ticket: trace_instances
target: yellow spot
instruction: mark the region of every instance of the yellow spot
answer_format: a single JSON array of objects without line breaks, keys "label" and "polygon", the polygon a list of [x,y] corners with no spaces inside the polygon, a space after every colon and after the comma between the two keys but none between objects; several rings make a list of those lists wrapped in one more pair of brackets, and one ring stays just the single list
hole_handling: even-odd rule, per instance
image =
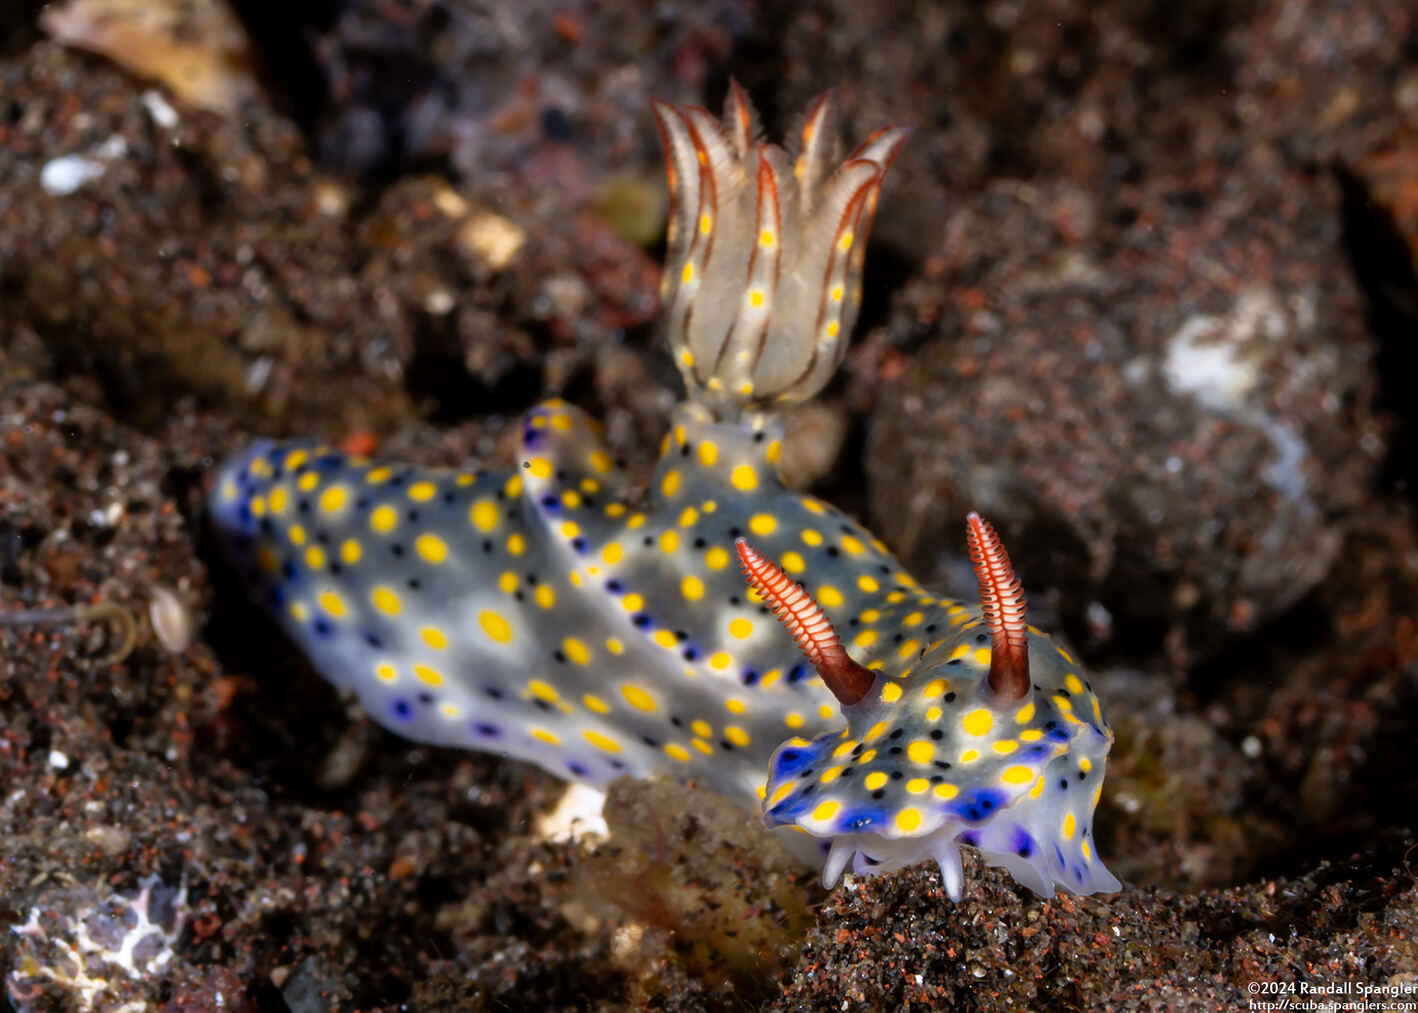
[{"label": "yellow spot", "polygon": [[789,796],[793,790],[793,786],[791,782],[787,782],[779,787],[768,801],[768,806],[771,808]]},{"label": "yellow spot", "polygon": [[528,469],[534,477],[541,479],[546,479],[551,477],[553,469],[550,461],[545,458],[538,457],[531,460],[528,464]]},{"label": "yellow spot", "polygon": [[775,440],[769,443],[765,451],[765,459],[770,463],[776,463],[779,459],[781,455],[781,441]]},{"label": "yellow spot", "polygon": [[447,718],[453,719],[461,716],[462,712],[457,705],[449,703],[444,703],[439,706],[439,710],[441,715]]},{"label": "yellow spot", "polygon": [[550,420],[551,426],[558,431],[565,432],[571,430],[573,423],[569,416],[562,414],[554,414]]},{"label": "yellow spot", "polygon": [[544,609],[550,609],[555,605],[556,597],[552,588],[545,584],[541,584],[534,590],[534,599],[539,606]]},{"label": "yellow spot", "polygon": [[840,810],[840,803],[829,800],[821,803],[815,808],[812,814],[812,818],[818,821],[826,821],[831,819]]},{"label": "yellow spot", "polygon": [[637,513],[630,516],[627,521],[627,527],[631,530],[637,529],[643,525],[646,519],[644,514]]},{"label": "yellow spot", "polygon": [[841,283],[833,286],[830,292],[831,301],[835,303],[839,303],[842,301],[844,294],[844,289]]},{"label": "yellow spot", "polygon": [[499,576],[498,583],[499,588],[506,594],[511,594],[515,592],[519,583],[516,574],[510,571],[505,571]]},{"label": "yellow spot", "polygon": [[681,277],[683,284],[688,284],[693,280],[694,274],[693,263],[687,262],[683,268]]},{"label": "yellow spot", "polygon": [[759,239],[759,245],[764,248],[771,248],[775,242],[775,234],[770,230],[765,229],[760,232]]},{"label": "yellow spot", "polygon": [[658,644],[666,649],[670,649],[676,646],[677,641],[674,633],[666,629],[657,630],[653,635],[653,640]]},{"label": "yellow spot", "polygon": [[906,641],[899,646],[897,653],[899,658],[904,659],[908,658],[918,650],[920,645],[917,640],[912,639]]},{"label": "yellow spot", "polygon": [[371,602],[377,609],[390,615],[398,615],[401,610],[401,601],[397,594],[386,586],[376,586],[371,593]]},{"label": "yellow spot", "polygon": [[735,746],[742,747],[747,746],[750,742],[750,738],[747,732],[743,728],[733,725],[729,725],[724,728],[724,737]]},{"label": "yellow spot", "polygon": [[331,615],[338,618],[343,616],[345,612],[345,605],[343,600],[336,592],[327,589],[318,595],[318,600],[322,608]]},{"label": "yellow spot", "polygon": [[1076,674],[1070,673],[1065,676],[1065,683],[1066,687],[1071,694],[1078,695],[1082,694],[1084,690],[1083,684]]},{"label": "yellow spot", "polygon": [[482,500],[474,504],[470,509],[469,515],[472,523],[481,531],[486,532],[491,530],[496,526],[498,519],[498,512],[496,506],[490,501]]},{"label": "yellow spot", "polygon": [[834,587],[830,585],[824,585],[819,587],[816,593],[816,597],[819,603],[827,607],[836,607],[842,605],[844,600],[842,594]]},{"label": "yellow spot", "polygon": [[652,712],[657,708],[654,699],[642,689],[631,684],[622,684],[621,693],[630,706],[644,712]]},{"label": "yellow spot", "polygon": [[1054,695],[1051,699],[1056,706],[1062,711],[1069,712],[1072,710],[1072,705],[1070,700],[1060,695]]},{"label": "yellow spot", "polygon": [[902,695],[902,690],[899,684],[891,682],[882,687],[881,700],[885,703],[892,703],[899,699]]},{"label": "yellow spot", "polygon": [[348,539],[341,544],[340,553],[341,561],[347,565],[353,565],[357,563],[361,557],[362,551],[360,544],[354,539]]},{"label": "yellow spot", "polygon": [[375,670],[376,676],[381,680],[387,682],[394,682],[397,678],[397,673],[393,666],[386,663],[377,666]]},{"label": "yellow spot", "polygon": [[479,622],[486,635],[493,640],[500,643],[511,642],[513,634],[511,626],[504,617],[495,611],[484,610],[479,613]]},{"label": "yellow spot", "polygon": [[678,546],[678,533],[672,530],[667,530],[660,535],[659,542],[659,546],[661,550],[667,553],[674,552]]},{"label": "yellow spot", "polygon": [[691,757],[687,750],[677,744],[669,744],[664,747],[665,753],[673,759],[682,762],[689,762]]},{"label": "yellow spot", "polygon": [[878,632],[871,630],[862,630],[854,639],[854,645],[862,647],[867,647],[873,644],[878,638]]},{"label": "yellow spot", "polygon": [[1042,730],[1038,729],[1028,729],[1020,733],[1019,738],[1024,741],[1030,742],[1037,741],[1042,738],[1043,734]]},{"label": "yellow spot", "polygon": [[761,308],[764,304],[766,300],[763,291],[757,288],[750,290],[749,297],[750,305],[754,308]]},{"label": "yellow spot", "polygon": [[905,789],[912,794],[921,794],[927,791],[930,786],[929,780],[925,778],[915,778],[906,782]]},{"label": "yellow spot", "polygon": [[619,639],[613,637],[607,639],[605,643],[608,651],[613,654],[618,655],[624,653],[624,647],[622,643]]},{"label": "yellow spot", "polygon": [[308,609],[302,602],[293,602],[289,608],[289,615],[298,622],[305,622],[308,618]]},{"label": "yellow spot", "polygon": [[704,584],[700,578],[691,575],[683,578],[681,582],[681,591],[684,597],[691,601],[696,601],[703,597],[704,591]]},{"label": "yellow spot", "polygon": [[1019,744],[1015,741],[1010,739],[1002,739],[993,743],[992,747],[995,752],[1002,755],[1007,755],[1012,753],[1017,750]]},{"label": "yellow spot", "polygon": [[838,321],[834,320],[828,322],[825,328],[825,334],[828,339],[835,339],[839,333],[840,325]]},{"label": "yellow spot", "polygon": [[420,634],[424,642],[431,648],[439,650],[447,648],[448,642],[446,634],[442,631],[434,627],[424,627],[420,630]]},{"label": "yellow spot", "polygon": [[767,535],[772,533],[776,528],[777,524],[776,520],[772,515],[760,513],[750,518],[749,523],[749,528],[752,533],[759,535]]},{"label": "yellow spot", "polygon": [[819,779],[822,784],[829,784],[836,780],[841,774],[845,768],[842,766],[835,766],[825,769]]},{"label": "yellow spot", "polygon": [[443,677],[441,673],[430,667],[419,664],[415,664],[412,669],[416,677],[426,685],[437,686],[443,684]]},{"label": "yellow spot", "polygon": [[308,492],[312,491],[319,483],[319,475],[314,472],[308,472],[300,477],[297,482],[297,486],[301,491]]},{"label": "yellow spot", "polygon": [[475,478],[473,475],[464,473],[457,476],[455,480],[455,484],[460,487],[465,487],[474,484]]},{"label": "yellow spot", "polygon": [[385,483],[391,476],[391,469],[381,466],[370,470],[366,475],[365,480],[367,484],[375,485]]},{"label": "yellow spot", "polygon": [[815,547],[822,544],[823,540],[823,536],[814,529],[807,528],[802,530],[801,537],[805,544]]},{"label": "yellow spot", "polygon": [[277,487],[270,492],[268,502],[269,508],[272,513],[282,513],[285,509],[287,498],[286,490],[282,487]]},{"label": "yellow spot", "polygon": [[577,536],[580,532],[579,526],[576,522],[567,520],[560,527],[561,534],[565,537],[570,538]]},{"label": "yellow spot", "polygon": [[[920,624],[924,618],[924,613],[917,611],[913,611],[903,618],[902,623],[905,626],[914,626]],[[893,592],[894,596],[900,592]]]},{"label": "yellow spot", "polygon": [[1081,842],[1080,848],[1085,861],[1091,861],[1092,856],[1091,853],[1091,849],[1088,842],[1085,840]]},{"label": "yellow spot", "polygon": [[963,657],[965,654],[969,653],[970,647],[964,643],[954,648],[948,660],[956,660]]},{"label": "yellow spot", "polygon": [[993,725],[993,717],[990,711],[984,708],[978,708],[965,715],[962,721],[962,726],[967,734],[978,736],[982,736],[988,733]]},{"label": "yellow spot", "polygon": [[728,565],[729,559],[727,551],[721,547],[716,546],[708,550],[705,555],[705,562],[708,567],[713,570],[719,570]]},{"label": "yellow spot", "polygon": [[869,774],[863,779],[863,784],[866,789],[873,791],[880,788],[888,782],[888,774],[878,771]]},{"label": "yellow spot", "polygon": [[730,634],[737,639],[745,639],[751,635],[753,627],[749,620],[741,618],[736,618],[730,622],[728,629]]},{"label": "yellow spot", "polygon": [[521,556],[525,550],[526,544],[524,536],[519,533],[515,533],[509,536],[506,545],[507,552],[513,556]]},{"label": "yellow spot", "polygon": [[896,815],[895,822],[899,829],[908,833],[916,830],[921,825],[921,812],[917,809],[908,807],[901,810]]},{"label": "yellow spot", "polygon": [[288,530],[288,536],[292,544],[299,546],[304,544],[307,538],[305,530],[300,524],[292,524]]},{"label": "yellow spot", "polygon": [[834,757],[840,757],[849,754],[858,744],[855,740],[847,739],[836,747],[833,752]]},{"label": "yellow spot", "polygon": [[1035,774],[1028,766],[1016,765],[1008,768],[1002,772],[1001,779],[1005,784],[1020,785],[1025,784],[1034,778]]},{"label": "yellow spot", "polygon": [[582,498],[579,492],[573,489],[567,489],[562,493],[561,500],[564,506],[569,509],[577,509],[582,503]]},{"label": "yellow spot", "polygon": [[932,698],[941,695],[946,691],[948,685],[945,679],[933,679],[922,691],[922,697],[926,699]]},{"label": "yellow spot", "polygon": [[412,500],[422,502],[432,499],[436,492],[436,486],[431,482],[424,481],[413,484],[407,490],[408,497]]},{"label": "yellow spot", "polygon": [[680,476],[678,471],[671,470],[666,472],[662,479],[660,487],[663,495],[668,496],[673,496],[678,490],[680,486]]},{"label": "yellow spot", "polygon": [[878,721],[868,731],[862,741],[869,742],[884,734],[888,726],[888,722],[884,721]]},{"label": "yellow spot", "polygon": [[864,592],[874,592],[880,589],[879,581],[869,575],[863,575],[858,578],[857,584]]},{"label": "yellow spot", "polygon": [[787,727],[795,729],[802,727],[804,719],[800,713],[794,712],[788,714],[785,718],[785,723]]},{"label": "yellow spot", "polygon": [[854,555],[862,553],[865,549],[864,544],[858,539],[850,535],[846,535],[842,538],[841,545],[844,550]]},{"label": "yellow spot", "polygon": [[393,529],[397,522],[397,513],[391,506],[383,505],[374,510],[371,515],[370,522],[372,529],[377,532],[384,533]]},{"label": "yellow spot", "polygon": [[716,463],[718,456],[718,449],[716,444],[711,441],[702,441],[698,446],[697,453],[701,464],[706,467],[712,466]]},{"label": "yellow spot", "polygon": [[415,549],[421,558],[432,564],[442,563],[448,556],[448,547],[441,539],[434,535],[426,533],[418,537],[415,542]]},{"label": "yellow spot", "polygon": [[1065,839],[1072,839],[1076,830],[1076,819],[1073,813],[1071,812],[1066,814],[1062,826],[1062,832]]},{"label": "yellow spot", "polygon": [[907,747],[907,754],[911,761],[920,764],[930,763],[935,757],[935,745],[929,740],[916,740]]},{"label": "yellow spot", "polygon": [[284,468],[289,471],[294,471],[303,465],[308,459],[308,452],[303,449],[297,449],[287,453],[284,464]]},{"label": "yellow spot", "polygon": [[852,230],[846,230],[842,235],[837,245],[839,250],[844,253],[851,249],[854,237]]},{"label": "yellow spot", "polygon": [[860,614],[859,618],[864,623],[874,623],[880,618],[881,614],[879,610],[875,609],[867,609]]},{"label": "yellow spot", "polygon": [[575,638],[567,638],[563,641],[562,650],[568,659],[577,664],[584,665],[590,661],[590,653],[588,647],[582,642]]},{"label": "yellow spot", "polygon": [[628,611],[634,612],[640,610],[644,604],[644,599],[639,593],[631,593],[626,595],[622,599],[622,606]]},{"label": "yellow spot", "polygon": [[935,706],[927,709],[925,716],[928,722],[933,723],[938,722],[943,713],[942,708]]},{"label": "yellow spot", "polygon": [[504,493],[507,498],[515,498],[521,495],[523,488],[523,481],[521,475],[513,474],[507,481],[504,486]]},{"label": "yellow spot", "polygon": [[1014,716],[1015,723],[1026,724],[1032,720],[1035,714],[1035,706],[1032,700],[1019,709]]},{"label": "yellow spot", "polygon": [[623,550],[621,545],[616,542],[610,542],[602,549],[602,557],[605,562],[609,564],[613,564],[619,562],[623,555]]},{"label": "yellow spot", "polygon": [[959,762],[963,764],[973,762],[979,759],[979,752],[974,749],[969,749],[961,753],[959,757]]},{"label": "yellow spot", "polygon": [[989,666],[992,654],[990,648],[981,648],[974,651],[974,659],[980,666]]},{"label": "yellow spot", "polygon": [[933,793],[939,798],[946,800],[956,797],[959,792],[958,788],[953,784],[943,783],[936,786]]},{"label": "yellow spot", "polygon": [[554,746],[560,745],[560,740],[558,736],[547,730],[539,728],[532,728],[529,733],[535,738],[547,744]]},{"label": "yellow spot", "polygon": [[320,569],[325,565],[326,559],[324,551],[316,546],[310,546],[305,553],[305,558],[307,566],[312,569]]},{"label": "yellow spot", "polygon": [[685,508],[679,516],[678,523],[680,527],[689,527],[693,525],[697,522],[699,515],[698,510],[691,506]]},{"label": "yellow spot", "polygon": [[750,466],[746,464],[740,464],[734,468],[731,474],[731,481],[734,487],[742,491],[751,491],[758,487],[758,477],[756,471]]},{"label": "yellow spot", "polygon": [[558,694],[556,690],[548,684],[540,680],[531,680],[528,684],[528,688],[532,695],[547,702],[555,702],[558,698]]},{"label": "yellow spot", "polygon": [[592,730],[588,729],[583,731],[583,735],[587,741],[601,750],[609,752],[616,753],[621,751],[621,747],[618,742],[604,735]]}]

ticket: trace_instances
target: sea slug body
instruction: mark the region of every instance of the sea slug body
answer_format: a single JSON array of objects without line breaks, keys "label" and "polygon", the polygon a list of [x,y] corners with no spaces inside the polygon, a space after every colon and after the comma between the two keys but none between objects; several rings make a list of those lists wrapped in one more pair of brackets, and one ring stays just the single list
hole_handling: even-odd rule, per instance
[{"label": "sea slug body", "polygon": [[655,106],[669,156],[673,211],[665,289],[670,345],[689,388],[646,488],[615,462],[592,419],[563,401],[544,401],[522,420],[516,467],[500,471],[439,470],[366,460],[306,442],[259,442],[223,464],[213,486],[211,517],[236,568],[325,678],[355,692],[376,721],[414,740],[490,751],[527,760],[565,778],[601,786],[617,776],[694,778],[762,812],[767,824],[815,845],[829,886],[846,866],[868,874],[936,858],[952,899],[963,893],[959,845],[969,845],[1037,893],[1112,891],[1120,885],[1098,859],[1090,833],[1112,736],[1088,681],[1070,654],[1024,623],[1022,594],[994,532],[972,515],[970,537],[984,607],[928,594],[872,534],[832,506],[784,488],[777,473],[783,431],[774,409],[815,395],[840,362],[859,298],[863,246],[882,180],[907,131],[881,130],[832,172],[831,100],[824,96],[808,112],[796,157],[758,140],[754,112],[734,85],[724,125],[702,109]]}]

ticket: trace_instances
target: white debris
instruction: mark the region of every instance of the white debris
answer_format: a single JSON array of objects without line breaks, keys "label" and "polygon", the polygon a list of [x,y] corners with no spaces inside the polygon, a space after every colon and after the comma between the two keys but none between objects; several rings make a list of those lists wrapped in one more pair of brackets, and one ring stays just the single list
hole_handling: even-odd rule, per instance
[{"label": "white debris", "polygon": [[545,839],[555,842],[575,840],[606,840],[609,836],[609,830],[601,813],[607,796],[603,791],[585,784],[572,783],[555,809],[539,818],[536,827],[537,834]]},{"label": "white debris", "polygon": [[148,89],[142,93],[141,100],[146,110],[156,125],[164,129],[170,130],[176,127],[181,119],[176,111],[167,101],[161,92],[156,89]]},{"label": "white debris", "polygon": [[96,159],[81,155],[67,155],[52,160],[43,167],[40,174],[40,183],[45,192],[55,196],[66,196],[72,194],[88,183],[101,177],[106,171],[106,164]]}]

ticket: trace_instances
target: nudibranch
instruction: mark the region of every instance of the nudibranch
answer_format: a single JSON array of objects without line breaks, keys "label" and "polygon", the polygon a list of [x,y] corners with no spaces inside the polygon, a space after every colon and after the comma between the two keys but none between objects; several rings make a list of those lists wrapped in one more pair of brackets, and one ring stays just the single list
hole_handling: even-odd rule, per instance
[{"label": "nudibranch", "polygon": [[774,410],[817,393],[840,362],[861,294],[862,251],[883,178],[908,132],[898,127],[877,132],[834,170],[833,102],[825,95],[809,109],[794,155],[758,140],[755,114],[735,84],[722,124],[701,108],[654,107],[668,154],[673,206],[665,290],[670,345],[688,386],[648,487],[624,470],[583,411],[552,399],[523,418],[516,467],[506,470],[431,469],[353,457],[313,443],[260,441],[222,465],[213,486],[211,517],[230,558],[281,625],[328,680],[355,693],[375,720],[411,740],[490,751],[530,761],[559,776],[601,786],[618,776],[694,778],[740,801],[822,861],[829,886],[849,860],[857,873],[883,872],[930,856],[939,861],[950,897],[961,896],[960,844],[969,845],[1040,894],[1118,889],[1092,847],[1091,824],[1112,737],[1094,694],[1071,656],[1024,621],[1024,598],[994,531],[972,515],[968,533],[982,588],[979,607],[928,594],[871,533],[831,505],[784,488],[777,471],[783,428]]}]

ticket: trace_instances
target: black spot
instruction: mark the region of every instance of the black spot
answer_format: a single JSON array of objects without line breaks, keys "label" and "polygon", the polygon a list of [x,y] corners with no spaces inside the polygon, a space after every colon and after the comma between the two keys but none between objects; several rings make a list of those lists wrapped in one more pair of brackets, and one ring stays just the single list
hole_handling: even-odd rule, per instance
[{"label": "black spot", "polygon": [[826,550],[827,556],[835,558],[840,556],[840,549],[835,546],[829,546]]},{"label": "black spot", "polygon": [[642,742],[647,746],[653,748],[657,748],[662,744],[660,740],[650,736],[642,736]]},{"label": "black spot", "polygon": [[356,509],[363,510],[369,506],[371,501],[368,496],[361,496],[356,501]]},{"label": "black spot", "polygon": [[643,539],[642,544],[647,547],[654,544],[654,537],[650,535],[646,535]]},{"label": "black spot", "polygon": [[282,564],[281,569],[282,573],[286,580],[293,581],[296,576],[296,570],[293,561],[287,559]]},{"label": "black spot", "polygon": [[674,631],[674,635],[677,640],[682,642],[688,639],[688,632],[681,630]]},{"label": "black spot", "polygon": [[482,543],[482,551],[486,554],[492,553],[493,549],[493,542],[489,539],[485,539]]},{"label": "black spot", "polygon": [[695,647],[691,646],[686,648],[682,653],[682,657],[687,661],[695,661],[700,656],[698,651]]},{"label": "black spot", "polygon": [[872,792],[871,795],[872,798],[878,800],[882,799],[885,795],[885,791],[881,789]]},{"label": "black spot", "polygon": [[553,658],[559,663],[564,663],[566,660],[566,655],[560,650],[558,649],[553,651]]},{"label": "black spot", "polygon": [[817,784],[812,784],[805,787],[800,793],[800,797],[806,797],[812,794],[817,790],[818,786]]},{"label": "black spot", "polygon": [[943,775],[936,774],[938,775],[932,775],[929,780],[933,784],[943,783],[945,779]]},{"label": "black spot", "polygon": [[735,526],[728,530],[729,539],[736,539],[742,535],[742,531],[739,527]]},{"label": "black spot", "polygon": [[952,666],[960,666],[962,659],[958,658],[948,660],[947,665]]},{"label": "black spot", "polygon": [[931,624],[924,627],[924,632],[928,634],[935,632],[936,628],[937,628],[935,624]]},{"label": "black spot", "polygon": [[406,582],[409,589],[417,591],[421,588],[421,581],[416,578],[409,578]]},{"label": "black spot", "polygon": [[337,561],[335,562],[331,562],[329,568],[332,575],[340,575],[343,571],[343,565]]},{"label": "black spot", "polygon": [[1060,778],[1059,785],[1061,789],[1067,790],[1068,786],[1068,780],[1065,778]]},{"label": "black spot", "polygon": [[860,743],[852,750],[851,755],[854,757],[858,756],[865,750],[865,743]]},{"label": "black spot", "polygon": [[899,739],[904,733],[904,729],[898,727],[889,734],[888,738],[894,740]]},{"label": "black spot", "polygon": [[587,545],[585,538],[579,536],[572,539],[571,546],[577,551],[583,553],[586,551]]},{"label": "black spot", "polygon": [[1057,688],[1056,692],[1067,699],[1071,697],[1071,695],[1066,689],[1059,687],[1061,688]]},{"label": "black spot", "polygon": [[393,543],[390,547],[391,553],[396,557],[402,557],[405,552],[404,546],[399,543]]},{"label": "black spot", "polygon": [[611,579],[605,584],[606,589],[612,593],[619,594],[622,592],[623,588],[622,582],[616,579]]},{"label": "black spot", "polygon": [[494,700],[501,700],[504,694],[500,689],[494,686],[485,686],[484,691],[485,695]]},{"label": "black spot", "polygon": [[632,618],[633,625],[640,629],[644,629],[650,625],[651,621],[651,617],[647,614],[639,613]]},{"label": "black spot", "polygon": [[681,448],[681,456],[687,458],[691,452],[691,448],[690,444],[686,443]]},{"label": "black spot", "polygon": [[853,627],[860,625],[860,618],[854,616],[849,619],[848,626]]},{"label": "black spot", "polygon": [[454,504],[457,498],[454,492],[449,491],[444,493],[442,497],[444,503],[450,505]]},{"label": "black spot", "polygon": [[889,575],[891,571],[889,567],[885,565],[880,565],[879,569],[882,574]]},{"label": "black spot", "polygon": [[901,643],[904,639],[904,635],[898,633],[893,636],[893,643]]},{"label": "black spot", "polygon": [[684,726],[683,720],[677,716],[671,716],[671,724],[678,728],[683,728]]},{"label": "black spot", "polygon": [[809,766],[800,773],[799,777],[802,779],[807,779],[813,776],[815,772],[815,768]]},{"label": "black spot", "polygon": [[937,769],[944,770],[949,770],[952,765],[946,761],[934,761],[934,765]]},{"label": "black spot", "polygon": [[892,746],[888,751],[889,754],[894,756],[902,754],[903,748],[899,746]]},{"label": "black spot", "polygon": [[697,549],[702,549],[707,546],[707,542],[703,537],[694,538],[693,547]]},{"label": "black spot", "polygon": [[330,539],[329,534],[323,531],[316,532],[316,541],[322,544],[329,544]]},{"label": "black spot", "polygon": [[725,740],[720,740],[720,744],[723,749],[727,751],[732,751],[734,747],[729,741]]},{"label": "black spot", "polygon": [[514,598],[518,601],[525,601],[525,594],[520,590],[514,591]]},{"label": "black spot", "polygon": [[410,508],[406,513],[408,521],[412,523],[417,523],[421,516],[418,508]]},{"label": "black spot", "polygon": [[308,499],[302,498],[298,502],[297,506],[300,513],[305,514],[309,514],[311,509],[310,503]]},{"label": "black spot", "polygon": [[756,684],[759,679],[759,673],[753,669],[744,669],[741,674],[741,680],[742,684],[747,686]]},{"label": "black spot", "polygon": [[623,761],[613,759],[609,761],[609,766],[616,770],[623,770],[625,766]]},{"label": "black spot", "polygon": [[765,438],[765,434],[762,430],[754,433],[753,437],[753,441],[757,443],[762,442]]},{"label": "black spot", "polygon": [[363,635],[365,640],[369,646],[376,649],[382,647],[382,640],[375,634],[371,632],[367,632]]},{"label": "black spot", "polygon": [[730,604],[736,606],[741,605],[741,600],[739,596],[735,595],[728,599]]},{"label": "black spot", "polygon": [[945,694],[943,698],[944,702],[949,703],[953,703],[956,698],[956,694],[952,691]]},{"label": "black spot", "polygon": [[896,781],[901,780],[903,776],[902,771],[898,770],[893,770],[890,775],[891,780]]},{"label": "black spot", "polygon": [[982,632],[981,634],[977,634],[975,639],[977,643],[986,643],[988,640],[988,636]]},{"label": "black spot", "polygon": [[845,779],[851,776],[856,773],[856,768],[852,767],[847,767],[849,768],[844,769],[840,776]]},{"label": "black spot", "polygon": [[395,476],[388,481],[388,486],[394,488],[401,487],[407,481],[408,475],[406,474],[401,474]]},{"label": "black spot", "polygon": [[497,726],[486,723],[477,723],[473,726],[475,732],[480,735],[486,737],[495,737],[499,735],[500,731]]},{"label": "black spot", "polygon": [[1087,772],[1080,769],[1078,775],[1078,779],[1081,781],[1086,780]]},{"label": "black spot", "polygon": [[532,700],[533,705],[542,711],[547,712],[552,709],[551,705],[548,701],[538,698]]},{"label": "black spot", "polygon": [[930,737],[934,740],[938,741],[943,738],[943,731],[937,727],[930,732]]},{"label": "black spot", "polygon": [[1051,731],[1057,727],[1057,720],[1051,720],[1044,725],[1045,730]]}]

